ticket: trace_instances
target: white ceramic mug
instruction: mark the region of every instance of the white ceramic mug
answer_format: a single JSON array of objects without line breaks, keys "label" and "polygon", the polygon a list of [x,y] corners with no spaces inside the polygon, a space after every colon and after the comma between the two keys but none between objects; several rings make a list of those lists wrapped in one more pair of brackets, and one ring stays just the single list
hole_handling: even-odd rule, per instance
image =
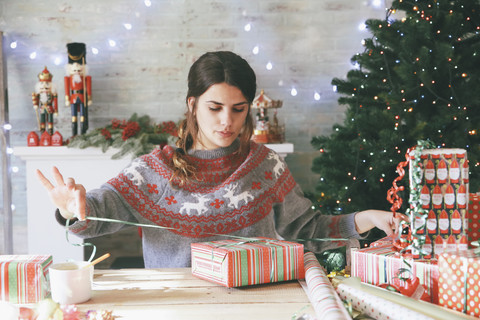
[{"label": "white ceramic mug", "polygon": [[62,304],[76,304],[84,302],[91,298],[91,291],[94,267],[93,266],[85,267],[90,262],[82,261],[78,261],[74,262],[68,262],[56,263],[49,267],[49,271],[50,283],[52,299],[56,302]]}]

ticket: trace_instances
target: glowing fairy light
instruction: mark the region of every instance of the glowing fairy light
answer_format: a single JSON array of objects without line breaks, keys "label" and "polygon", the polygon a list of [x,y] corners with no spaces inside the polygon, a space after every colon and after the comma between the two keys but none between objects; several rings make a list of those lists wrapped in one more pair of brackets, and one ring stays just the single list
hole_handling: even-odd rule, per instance
[{"label": "glowing fairy light", "polygon": [[272,70],[273,66],[274,65],[270,62],[268,62],[266,66],[267,71],[268,70]]},{"label": "glowing fairy light", "polygon": [[244,30],[247,32],[251,31],[251,25],[252,24],[248,23],[244,26]]},{"label": "glowing fairy light", "polygon": [[296,96],[298,93],[296,89],[294,88],[292,88],[290,92],[290,93],[292,96]]},{"label": "glowing fairy light", "polygon": [[256,46],[252,49],[252,53],[256,55],[259,53],[259,48],[260,47]]},{"label": "glowing fairy light", "polygon": [[365,23],[363,22],[358,25],[358,29],[359,31],[363,31],[367,29],[367,27]]},{"label": "glowing fairy light", "polygon": [[144,3],[146,7],[151,7],[152,3],[150,0],[145,0]]},{"label": "glowing fairy light", "polygon": [[332,88],[333,92],[337,92],[338,89],[336,85],[333,85]]},{"label": "glowing fairy light", "polygon": [[91,49],[92,53],[96,55],[97,53],[98,55],[99,51],[96,47],[92,47]]},{"label": "glowing fairy light", "polygon": [[114,40],[110,39],[108,42],[110,47],[115,47],[116,46],[116,42]]},{"label": "glowing fairy light", "polygon": [[37,57],[37,53],[36,52],[32,52],[31,54],[30,52],[29,58],[33,60]]},{"label": "glowing fairy light", "polygon": [[58,65],[62,64],[62,59],[60,57],[56,57],[54,60],[54,64],[58,66]]},{"label": "glowing fairy light", "polygon": [[129,23],[125,23],[124,26],[126,30],[131,30],[132,29],[132,25]]},{"label": "glowing fairy light", "polygon": [[18,44],[17,45],[17,41],[14,41],[10,43],[10,48],[12,49],[16,49]]},{"label": "glowing fairy light", "polygon": [[317,92],[315,92],[314,95],[314,100],[319,101],[321,99],[321,95]]}]

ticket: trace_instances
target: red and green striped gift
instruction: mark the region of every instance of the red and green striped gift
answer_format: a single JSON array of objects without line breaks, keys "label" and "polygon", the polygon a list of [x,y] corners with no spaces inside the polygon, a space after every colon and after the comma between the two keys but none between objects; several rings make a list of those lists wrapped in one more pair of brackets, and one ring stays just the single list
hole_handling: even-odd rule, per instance
[{"label": "red and green striped gift", "polygon": [[302,244],[280,240],[259,237],[246,240],[233,239],[191,244],[192,264],[192,274],[200,278],[229,287],[235,287],[274,282],[278,282],[304,278],[304,263],[303,259],[304,249]]},{"label": "red and green striped gift", "polygon": [[[404,268],[410,269],[412,275],[418,277],[420,284],[425,286],[430,297],[432,303],[438,304],[438,287],[439,271],[436,259],[404,259],[394,249],[392,244],[380,244],[379,246],[351,250],[351,276],[355,277],[359,277],[362,282],[374,285],[386,284],[393,284],[394,278],[398,277],[399,269]],[[399,283],[405,285],[404,280]],[[407,277],[408,273],[401,275]],[[411,268],[404,262],[407,261]]]},{"label": "red and green striped gift", "polygon": [[47,297],[50,291],[49,284],[48,268],[52,263],[52,256],[48,255],[0,255],[0,300],[20,304],[35,303]]}]

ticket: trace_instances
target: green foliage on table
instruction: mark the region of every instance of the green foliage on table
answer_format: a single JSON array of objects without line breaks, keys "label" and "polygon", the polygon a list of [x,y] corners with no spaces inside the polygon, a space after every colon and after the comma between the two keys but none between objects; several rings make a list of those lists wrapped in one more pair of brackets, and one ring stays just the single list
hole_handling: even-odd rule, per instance
[{"label": "green foliage on table", "polygon": [[68,143],[68,147],[84,149],[84,148],[93,147],[101,148],[104,153],[110,148],[120,149],[112,157],[112,159],[117,159],[129,154],[134,158],[150,152],[159,145],[166,144],[173,140],[177,135],[177,128],[175,123],[170,121],[159,124],[154,123],[148,115],[139,116],[135,113],[127,120],[120,120],[116,119],[112,120],[110,124],[104,127],[95,129],[83,135],[78,135],[72,138]]}]

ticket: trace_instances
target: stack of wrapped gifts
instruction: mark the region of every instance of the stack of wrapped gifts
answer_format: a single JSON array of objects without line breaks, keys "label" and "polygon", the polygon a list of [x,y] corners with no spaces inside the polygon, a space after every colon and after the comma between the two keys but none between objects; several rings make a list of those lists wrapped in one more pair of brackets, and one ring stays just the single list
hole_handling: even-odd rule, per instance
[{"label": "stack of wrapped gifts", "polygon": [[[192,244],[192,273],[201,278],[229,287],[235,287],[305,278],[307,293],[319,319],[344,319],[355,318],[355,312],[377,319],[467,319],[480,316],[480,250],[467,246],[478,238],[479,209],[478,194],[468,194],[468,164],[466,152],[460,149],[421,150],[421,156],[416,157],[421,176],[414,188],[420,191],[419,202],[425,213],[423,217],[411,216],[405,230],[416,231],[389,237],[373,242],[369,248],[351,249],[351,277],[327,275],[312,252],[303,253],[303,245],[293,242],[262,238],[250,239],[233,239]],[[423,237],[421,242],[412,241],[412,237]],[[415,243],[421,243],[422,248],[415,248]]]},{"label": "stack of wrapped gifts", "polygon": [[[360,279],[362,283],[384,288],[415,300],[421,300],[425,303],[454,311],[466,316],[480,317],[480,249],[472,246],[479,238],[479,194],[469,193],[468,161],[465,150],[457,149],[428,149],[422,151],[418,166],[422,172],[415,188],[421,191],[420,198],[421,206],[425,213],[424,217],[411,216],[407,230],[415,230],[414,236],[421,238],[423,247],[417,248],[407,245],[419,242],[401,238],[405,236],[388,237],[373,243],[367,248],[351,250],[351,275]],[[403,241],[408,243],[402,247],[397,244]],[[447,318],[455,316],[450,313]],[[412,181],[410,185],[412,191]]]}]

